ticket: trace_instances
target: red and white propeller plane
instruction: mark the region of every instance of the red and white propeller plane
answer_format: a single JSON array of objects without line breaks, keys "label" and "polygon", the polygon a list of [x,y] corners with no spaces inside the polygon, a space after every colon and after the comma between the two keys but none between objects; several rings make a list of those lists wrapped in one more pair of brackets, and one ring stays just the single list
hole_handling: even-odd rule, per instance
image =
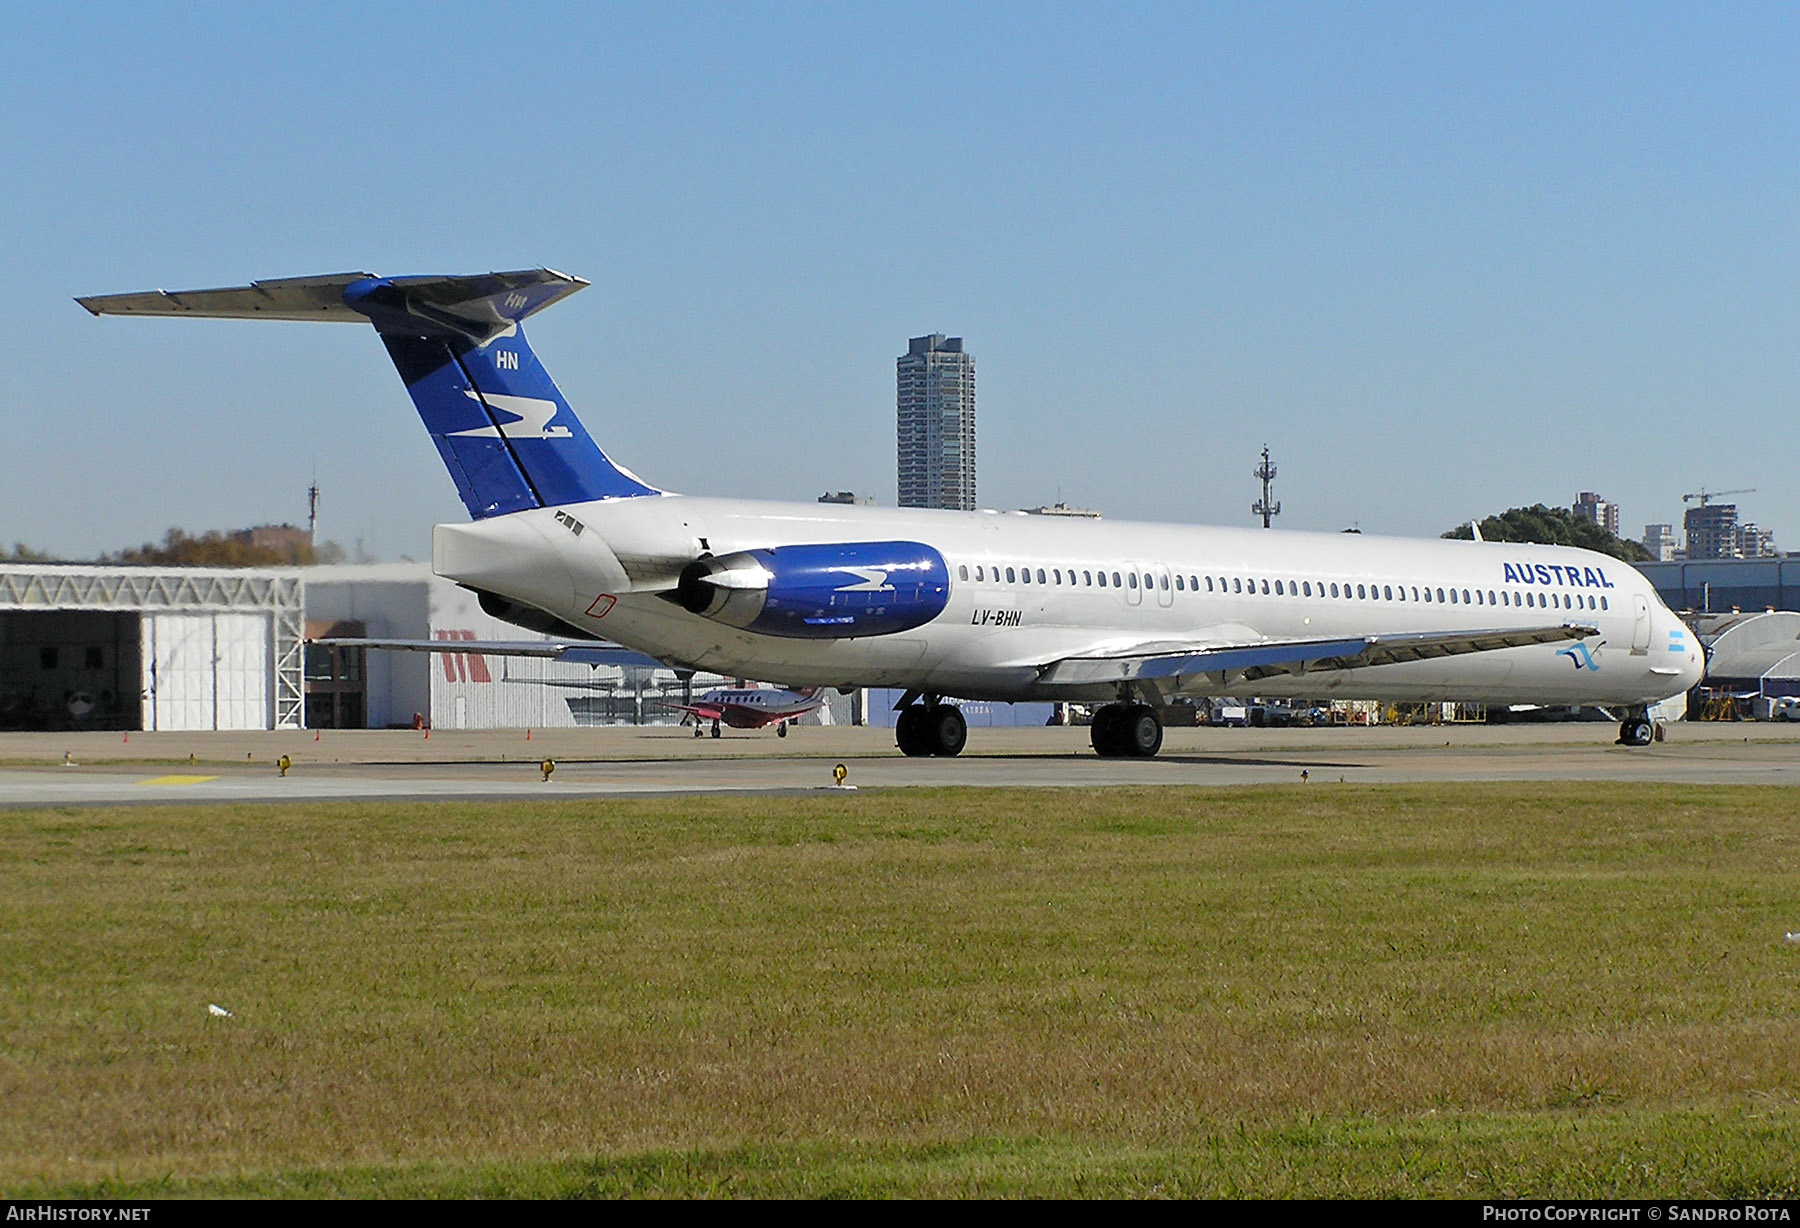
[{"label": "red and white propeller plane", "polygon": [[708,691],[697,697],[688,705],[675,705],[694,719],[694,737],[703,737],[705,724],[710,723],[711,736],[720,738],[722,724],[738,729],[759,729],[775,723],[778,735],[786,738],[789,725],[804,715],[822,707],[825,699],[811,687],[795,691],[778,688],[752,688],[721,688]]}]

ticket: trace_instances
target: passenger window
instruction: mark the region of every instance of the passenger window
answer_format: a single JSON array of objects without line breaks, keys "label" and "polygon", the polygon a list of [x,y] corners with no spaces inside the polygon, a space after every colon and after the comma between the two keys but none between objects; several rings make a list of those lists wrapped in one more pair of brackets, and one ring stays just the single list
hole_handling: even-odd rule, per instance
[{"label": "passenger window", "polygon": [[1159,578],[1159,587],[1166,591],[1170,588],[1168,575],[1164,575]]},{"label": "passenger window", "polygon": [[1031,584],[1031,568],[1020,568],[1021,581],[1025,584]]},{"label": "passenger window", "polygon": [[1401,585],[1396,587],[1397,599],[1401,602],[1407,601],[1407,589],[1405,585]]},{"label": "passenger window", "polygon": [[1427,586],[1424,591],[1424,598],[1425,602],[1430,603],[1433,601],[1432,590]]},{"label": "passenger window", "polygon": [[1098,574],[1098,586],[1102,588],[1107,587],[1108,581],[1105,571]]},{"label": "passenger window", "polygon": [[1608,600],[1604,595],[1600,599],[1600,607],[1603,612],[1609,609]]},{"label": "passenger window", "polygon": [[1086,586],[1093,586],[1093,581],[1092,572],[1084,570],[1082,574]]},{"label": "passenger window", "polygon": [[1451,604],[1458,604],[1458,595],[1457,590],[1451,588],[1449,595]]},{"label": "passenger window", "polygon": [[1487,595],[1487,601],[1490,606],[1497,604],[1496,595],[1495,590],[1488,590]]},{"label": "passenger window", "polygon": [[[1199,581],[1197,577],[1190,574],[1188,578],[1190,589],[1195,592],[1199,592]],[[1208,583],[1210,591],[1210,577]]]},{"label": "passenger window", "polygon": [[1443,603],[1445,600],[1445,591],[1441,588],[1436,589],[1436,598],[1439,603]]},{"label": "passenger window", "polygon": [[1119,572],[1114,571],[1111,575],[1113,585],[1115,588],[1123,586],[1122,578]]},{"label": "passenger window", "polygon": [[1284,595],[1283,586],[1283,582],[1278,578],[1274,583],[1274,590],[1276,595]]},{"label": "passenger window", "polygon": [[1261,591],[1262,595],[1271,595],[1270,582],[1266,579],[1261,580]]},{"label": "passenger window", "polygon": [[1462,599],[1464,604],[1470,604],[1470,594],[1469,590],[1462,590]]},{"label": "passenger window", "polygon": [[1038,568],[1036,574],[1037,581],[1040,585],[1046,583],[1046,573],[1044,569]]},{"label": "passenger window", "polygon": [[982,565],[977,565],[975,572],[975,579],[979,582],[984,580],[984,569]]},{"label": "passenger window", "polygon": [[1303,582],[1302,587],[1302,595],[1308,597],[1312,596],[1312,587],[1310,582]]},{"label": "passenger window", "polygon": [[1366,592],[1364,584],[1357,584],[1356,589],[1358,599],[1366,599]]},{"label": "passenger window", "polygon": [[1332,582],[1330,585],[1330,595],[1335,598],[1339,596],[1339,588],[1337,582]]},{"label": "passenger window", "polygon": [[1177,574],[1175,577],[1175,587],[1176,591],[1185,591],[1184,586],[1184,576]]},{"label": "passenger window", "polygon": [[1232,582],[1233,592],[1242,592],[1242,583],[1240,578],[1233,578]]},{"label": "passenger window", "polygon": [[969,573],[966,565],[959,565],[959,579],[966,582],[969,578]]},{"label": "passenger window", "polygon": [[1009,584],[1015,582],[1015,569],[1009,566],[1006,570],[1006,580]]},{"label": "passenger window", "polygon": [[1138,579],[1136,573],[1129,573],[1130,583],[1130,587],[1134,590],[1138,588]]},{"label": "passenger window", "polygon": [[1151,590],[1155,588],[1153,577],[1150,573],[1144,573],[1143,578],[1143,587],[1147,590]]},{"label": "passenger window", "polygon": [[1060,569],[1053,569],[1052,574],[1053,580],[1055,584],[1060,585],[1062,581],[1062,574]]}]

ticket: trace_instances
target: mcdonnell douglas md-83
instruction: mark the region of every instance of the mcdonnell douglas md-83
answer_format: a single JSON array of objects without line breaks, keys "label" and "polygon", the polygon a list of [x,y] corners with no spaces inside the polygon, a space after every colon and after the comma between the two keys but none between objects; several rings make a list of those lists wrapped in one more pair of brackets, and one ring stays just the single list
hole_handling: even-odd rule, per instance
[{"label": "mcdonnell douglas md-83", "polygon": [[550,269],[480,275],[383,277],[360,273],[265,281],[239,287],[79,298],[92,313],[372,323],[393,361],[472,518],[434,527],[434,571],[479,593],[489,613],[530,629],[584,640],[609,639],[679,667],[812,687],[901,688],[896,741],[907,755],[957,755],[966,743],[966,721],[946,696],[995,701],[1056,700],[1098,703],[1091,738],[1101,756],[1154,756],[1163,742],[1158,706],[1181,694],[1599,706],[1619,717],[1624,744],[1652,741],[1651,707],[1694,686],[1705,670],[1701,646],[1637,571],[1609,556],[1563,547],[1096,521],[1003,514],[759,502],[676,495],[650,485],[609,458],[588,433],[526,342],[522,321],[588,284]]}]

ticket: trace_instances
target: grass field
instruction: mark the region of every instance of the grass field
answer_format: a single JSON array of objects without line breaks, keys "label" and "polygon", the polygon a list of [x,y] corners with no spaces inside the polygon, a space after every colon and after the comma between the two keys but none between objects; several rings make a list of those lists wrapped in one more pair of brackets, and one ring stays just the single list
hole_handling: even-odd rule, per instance
[{"label": "grass field", "polygon": [[1790,790],[1560,784],[1204,790],[963,791],[499,805],[186,807],[0,813],[0,1195],[1001,1195],[1800,1196],[1800,943],[1800,797]]}]

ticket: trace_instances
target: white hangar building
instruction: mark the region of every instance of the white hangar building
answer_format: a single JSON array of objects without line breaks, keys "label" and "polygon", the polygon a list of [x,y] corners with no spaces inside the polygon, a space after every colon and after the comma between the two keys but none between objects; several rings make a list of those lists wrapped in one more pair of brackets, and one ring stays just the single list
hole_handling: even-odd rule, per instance
[{"label": "white hangar building", "polygon": [[[310,728],[387,728],[429,723],[436,728],[548,728],[624,724],[674,724],[685,694],[728,683],[716,675],[700,674],[685,682],[667,667],[593,666],[541,658],[472,653],[428,653],[313,645],[305,653],[306,725]],[[305,567],[306,638],[523,641],[547,638],[488,616],[474,593],[435,575],[425,563]]]},{"label": "white hangar building", "polygon": [[293,570],[115,567],[94,565],[0,564],[0,729],[244,730],[299,727],[303,718],[302,647],[304,620],[301,579]]}]

